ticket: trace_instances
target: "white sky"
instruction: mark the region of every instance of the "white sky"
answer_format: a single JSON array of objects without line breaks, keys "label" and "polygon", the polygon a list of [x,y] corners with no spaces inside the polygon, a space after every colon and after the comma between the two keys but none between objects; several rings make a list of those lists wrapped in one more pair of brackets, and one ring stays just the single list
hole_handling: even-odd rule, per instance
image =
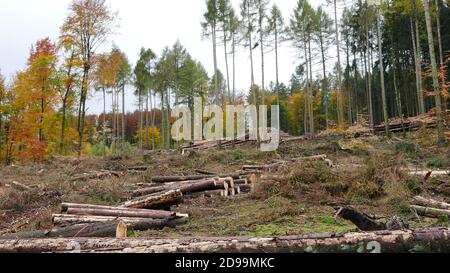
[{"label": "white sky", "polygon": [[[155,52],[159,54],[165,46],[172,46],[178,38],[182,44],[193,57],[201,61],[211,77],[213,69],[212,50],[210,40],[202,40],[200,23],[203,19],[203,14],[205,10],[205,0],[107,0],[113,11],[119,11],[120,27],[103,50],[108,51],[112,42],[118,45],[120,49],[126,53],[133,66],[137,59],[141,47],[150,48]],[[24,67],[32,44],[39,39],[49,37],[54,41],[58,38],[59,30],[65,19],[70,0],[0,0],[0,69],[2,74],[9,78]],[[279,57],[280,81],[287,84],[298,62],[295,49],[291,48],[287,44],[281,47]],[[237,56],[236,88],[240,91],[247,90],[250,82],[250,68],[248,50],[241,48]],[[281,9],[287,23],[296,4],[296,0],[274,0]],[[274,52],[266,55],[266,84],[275,80]],[[88,113],[100,113],[102,109],[101,96],[96,95],[89,98]],[[255,53],[255,82],[261,84],[259,49]],[[135,110],[135,99],[132,95],[133,88],[129,87],[127,93],[127,111]],[[220,46],[218,53],[219,69],[225,74],[224,55],[223,48]],[[325,0],[310,1],[316,7],[322,3],[326,4]],[[232,0],[235,9],[239,10],[239,0]],[[317,66],[317,73],[319,73],[321,67]],[[231,57],[230,59],[230,74],[231,72]],[[331,6],[326,9],[332,11]]]}]

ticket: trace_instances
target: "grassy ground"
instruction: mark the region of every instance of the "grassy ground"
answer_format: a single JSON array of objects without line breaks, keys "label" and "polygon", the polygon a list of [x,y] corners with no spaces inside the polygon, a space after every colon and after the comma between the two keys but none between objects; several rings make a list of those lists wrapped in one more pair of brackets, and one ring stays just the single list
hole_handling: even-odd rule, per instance
[{"label": "grassy ground", "polygon": [[[271,160],[323,154],[327,154],[336,166],[332,169],[321,163],[296,164],[283,168],[276,174],[265,174],[266,178],[261,180],[253,194],[230,198],[203,198],[189,199],[173,210],[190,214],[189,221],[184,225],[171,229],[133,233],[132,236],[274,236],[300,234],[310,234],[353,231],[357,229],[352,223],[333,218],[337,208],[343,205],[350,205],[381,218],[399,215],[407,219],[412,227],[439,226],[448,226],[448,219],[417,219],[408,208],[411,197],[417,193],[450,202],[450,193],[436,195],[436,186],[450,181],[448,177],[424,181],[420,178],[410,177],[400,170],[404,168],[450,168],[450,147],[437,147],[434,142],[435,137],[432,132],[417,132],[408,135],[407,139],[375,137],[353,140],[334,139],[308,141],[285,144],[275,153],[261,153],[255,147],[245,146],[230,150],[211,150],[184,156],[176,152],[161,152],[145,156],[131,154],[116,158],[85,158],[81,159],[61,158],[38,164],[18,164],[14,166],[0,168],[0,234],[4,233],[51,228],[51,213],[59,213],[60,202],[74,202],[107,205],[118,205],[127,195],[127,191],[147,182],[153,175],[182,175],[195,174],[196,168],[217,172],[231,172],[241,169],[244,164],[265,164]],[[150,169],[146,173],[129,174],[120,178],[71,182],[71,177],[87,172],[104,169],[121,171],[125,166],[148,165]],[[16,181],[34,187],[31,191],[22,192],[4,185]]]}]

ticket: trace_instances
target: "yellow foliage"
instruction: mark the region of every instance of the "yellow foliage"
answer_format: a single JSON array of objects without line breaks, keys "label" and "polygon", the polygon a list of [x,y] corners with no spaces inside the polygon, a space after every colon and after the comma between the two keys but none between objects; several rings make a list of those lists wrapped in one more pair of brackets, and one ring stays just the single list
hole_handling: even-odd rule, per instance
[{"label": "yellow foliage", "polygon": [[[155,146],[157,146],[161,144],[161,136],[160,131],[158,128],[154,127],[150,127],[148,131],[149,132],[148,134],[149,138],[147,142],[147,130],[144,128],[141,132],[142,139],[144,144],[146,144],[151,145],[153,137],[154,134],[155,142]],[[135,136],[135,141],[138,142],[139,140],[139,131],[138,131]]]}]

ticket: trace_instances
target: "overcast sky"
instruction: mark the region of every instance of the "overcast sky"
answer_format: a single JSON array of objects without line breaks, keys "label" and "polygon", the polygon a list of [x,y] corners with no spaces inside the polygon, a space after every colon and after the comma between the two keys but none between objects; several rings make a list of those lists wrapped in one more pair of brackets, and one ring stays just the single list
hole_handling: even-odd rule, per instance
[{"label": "overcast sky", "polygon": [[[193,57],[201,61],[211,76],[213,70],[212,49],[210,40],[202,40],[200,23],[205,11],[205,0],[106,0],[112,9],[119,12],[120,26],[117,32],[101,50],[108,51],[113,43],[126,53],[133,66],[136,61],[141,47],[150,48],[159,54],[165,46],[172,46],[178,38],[182,44]],[[3,75],[9,78],[18,71],[24,68],[31,45],[39,39],[49,37],[54,41],[58,38],[59,30],[68,12],[68,6],[71,0],[0,0],[0,69]],[[280,81],[287,83],[298,62],[295,49],[291,48],[287,44],[281,47],[279,59],[280,73]],[[250,68],[248,50],[241,48],[237,56],[236,86],[239,91],[247,90],[250,82]],[[287,22],[296,4],[296,0],[274,0],[283,13]],[[275,79],[274,55],[272,51],[266,55],[266,84]],[[101,96],[94,95],[89,98],[88,113],[100,113],[102,109]],[[255,58],[255,81],[261,83],[259,49]],[[129,86],[127,107],[128,111],[134,110],[136,101],[132,94],[133,88]],[[219,70],[225,71],[223,47],[219,47],[218,52]],[[325,0],[310,1],[316,7],[322,3],[326,3]],[[234,7],[238,9],[240,0],[232,0]],[[316,73],[319,73],[320,67],[315,67]],[[330,6],[327,10],[332,11]]]}]

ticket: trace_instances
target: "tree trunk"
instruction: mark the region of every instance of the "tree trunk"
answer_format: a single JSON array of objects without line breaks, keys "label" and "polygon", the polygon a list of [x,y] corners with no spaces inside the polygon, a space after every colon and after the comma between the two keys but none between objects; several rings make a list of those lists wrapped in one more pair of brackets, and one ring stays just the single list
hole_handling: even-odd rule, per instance
[{"label": "tree trunk", "polygon": [[431,19],[428,0],[423,0],[423,4],[424,8],[428,35],[428,40],[431,62],[433,85],[435,95],[436,111],[437,122],[438,128],[439,141],[441,144],[445,143],[444,125],[443,124],[441,102],[440,87],[437,68],[436,59],[434,48],[434,42],[432,28]]},{"label": "tree trunk", "polygon": [[176,205],[182,202],[183,193],[179,190],[172,190],[161,194],[149,195],[144,197],[126,202],[121,207],[131,208],[144,209],[159,209],[161,208],[166,209],[173,205]]},{"label": "tree trunk", "polygon": [[145,120],[146,134],[146,138],[145,145],[148,150],[150,143],[150,135],[149,122],[150,124],[149,117],[149,93],[150,91],[148,89],[146,96],[146,103]]},{"label": "tree trunk", "polygon": [[389,127],[389,118],[387,106],[386,93],[385,83],[384,76],[384,68],[383,55],[381,37],[382,33],[381,32],[381,8],[377,8],[377,30],[378,28],[377,35],[379,52],[379,56],[380,62],[379,61],[380,70],[380,74],[382,98],[383,112],[385,126],[386,134],[389,138],[391,134]]},{"label": "tree trunk", "polygon": [[[83,73],[82,86],[81,90],[80,101],[78,117],[78,127],[77,125],[79,141],[78,142],[78,155],[80,158],[82,151],[83,139],[84,133],[85,119],[85,115],[86,111],[85,104],[87,96],[88,86],[88,77],[90,68],[86,63],[84,66]],[[89,60],[86,62],[88,63],[91,61]]]},{"label": "tree trunk", "polygon": [[426,112],[424,98],[423,86],[422,75],[422,50],[420,41],[419,20],[418,11],[416,5],[416,1],[413,1],[413,3],[415,14],[415,22],[416,38],[417,60],[417,65],[418,71],[417,71],[419,79],[419,84],[420,88],[419,93],[419,114],[422,114]]},{"label": "tree trunk", "polygon": [[[62,115],[61,120],[62,118],[61,125],[61,133],[60,144],[60,148],[62,155],[64,152],[65,132],[66,126],[66,114],[67,108],[66,110],[67,102],[67,98],[66,96],[63,100],[62,105]],[[0,117],[0,133],[1,131],[1,115]],[[0,142],[2,141],[0,138]],[[1,150],[0,148],[0,152],[1,154]]]},{"label": "tree trunk", "polygon": [[280,102],[279,83],[279,73],[278,54],[278,29],[276,21],[275,23],[275,30],[274,28],[275,34],[275,62],[276,76],[276,80],[277,98],[277,105],[280,106]]},{"label": "tree trunk", "polygon": [[264,49],[264,32],[263,27],[264,13],[262,9],[262,5],[260,3],[259,5],[259,26],[260,42],[261,62],[261,72],[262,82],[261,89],[262,95],[261,104],[263,105],[267,105],[265,99],[265,68]]},{"label": "tree trunk", "polygon": [[420,79],[421,75],[419,75],[419,67],[418,54],[414,29],[414,24],[412,16],[411,16],[410,20],[411,30],[412,43],[413,47],[414,63],[416,79],[417,102],[418,113],[422,112],[421,111],[421,92]]},{"label": "tree trunk", "polygon": [[76,252],[103,253],[176,253],[228,253],[232,252],[247,253],[304,253],[308,252],[329,253],[408,253],[416,251],[435,252],[450,252],[450,230],[434,228],[430,229],[404,230],[400,231],[384,231],[364,233],[351,233],[343,235],[337,234],[322,236],[300,236],[257,238],[237,238],[233,237],[227,238],[191,238],[169,239],[101,239],[94,238],[90,239],[45,239],[23,240],[0,240],[0,253],[36,253],[45,252],[49,253]]},{"label": "tree trunk", "polygon": [[142,96],[142,92],[143,91],[139,90],[138,99],[139,103],[138,101],[139,107],[138,105],[139,111],[139,149],[142,150],[143,148],[143,117]]},{"label": "tree trunk", "polygon": [[325,109],[325,116],[326,128],[328,131],[329,127],[329,114],[328,105],[329,93],[327,76],[326,71],[325,49],[324,46],[322,28],[319,31],[319,40],[321,52],[322,61],[323,77],[323,81],[322,86],[324,99]]},{"label": "tree trunk", "polygon": [[227,86],[228,96],[227,100],[229,100],[231,96],[230,85],[229,67],[228,62],[228,57],[227,40],[227,33],[224,26],[224,34],[223,32],[224,38],[224,44],[225,62],[226,68]]},{"label": "tree trunk", "polygon": [[343,99],[341,86],[342,84],[342,77],[341,64],[340,51],[339,32],[339,28],[337,14],[337,0],[334,0],[334,6],[335,24],[336,46],[337,47],[338,69],[337,97],[338,111],[338,119],[339,127],[343,127],[344,125],[344,114]]},{"label": "tree trunk", "polygon": [[313,105],[314,100],[312,86],[313,80],[312,69],[312,65],[311,44],[311,30],[308,30],[308,44],[309,74],[309,78],[310,76],[308,87],[308,92],[309,106],[308,104],[309,113],[310,131],[311,137],[313,137],[315,133],[314,111],[314,103]]},{"label": "tree trunk", "polygon": [[[155,150],[155,119],[156,113],[154,111],[156,107],[154,107],[154,103],[152,97],[153,99],[152,94],[150,90],[150,97],[151,113],[151,117],[152,135],[152,150]],[[156,101],[156,98],[155,99]]]},{"label": "tree trunk", "polygon": [[440,14],[440,0],[435,0],[436,10],[436,20],[437,36],[438,40],[439,58],[439,66],[443,68],[444,62],[443,50],[442,43],[441,31]]},{"label": "tree trunk", "polygon": [[124,143],[126,142],[125,137],[125,118],[126,114],[125,109],[125,82],[123,82],[122,87],[122,142]]},{"label": "tree trunk", "polygon": [[88,208],[90,207],[83,208],[69,207],[66,212],[66,213],[70,215],[89,216],[100,216],[119,217],[140,218],[144,218],[161,219],[171,217],[176,214],[164,211],[144,209],[139,210],[135,209],[126,210],[119,208],[102,209],[100,208]]},{"label": "tree trunk", "polygon": [[235,33],[233,33],[232,36],[232,42],[233,60],[232,58],[233,65],[232,63],[233,69],[233,104],[237,103],[235,102],[236,96],[235,98],[236,94],[236,76],[235,55],[236,55],[235,48],[236,41],[235,40]]}]

